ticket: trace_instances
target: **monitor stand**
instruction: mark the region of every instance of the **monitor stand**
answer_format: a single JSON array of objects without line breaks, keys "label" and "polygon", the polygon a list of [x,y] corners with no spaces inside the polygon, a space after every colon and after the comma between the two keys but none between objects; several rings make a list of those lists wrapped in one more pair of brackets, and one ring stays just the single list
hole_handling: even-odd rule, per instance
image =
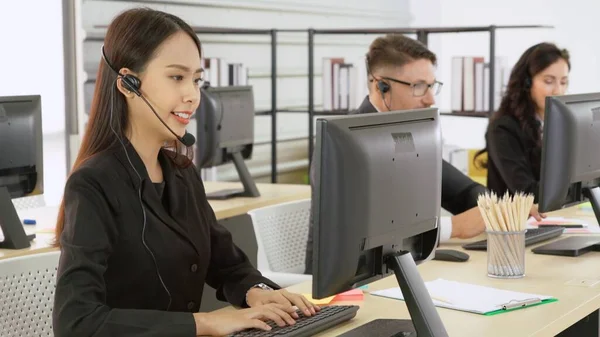
[{"label": "monitor stand", "polygon": [[596,186],[597,187],[586,187],[582,188],[582,192],[583,196],[587,198],[589,200],[597,220],[600,221],[600,187]]},{"label": "monitor stand", "polygon": [[449,336],[443,324],[417,268],[411,253],[405,251],[391,254],[386,257],[386,266],[394,271],[412,320],[392,319],[381,319],[372,321],[339,336],[341,337],[369,336],[378,337],[447,337]]},{"label": "monitor stand", "polygon": [[259,197],[260,195],[257,187],[248,170],[241,153],[236,151],[230,154],[236,168],[239,177],[243,185],[243,189],[228,189],[207,193],[207,199],[212,200],[223,200],[238,197]]},{"label": "monitor stand", "polygon": [[0,242],[0,248],[5,249],[21,249],[30,247],[30,240],[36,237],[33,235],[26,235],[25,231],[12,202],[12,199],[6,187],[0,185],[0,228],[4,236],[4,240]]}]

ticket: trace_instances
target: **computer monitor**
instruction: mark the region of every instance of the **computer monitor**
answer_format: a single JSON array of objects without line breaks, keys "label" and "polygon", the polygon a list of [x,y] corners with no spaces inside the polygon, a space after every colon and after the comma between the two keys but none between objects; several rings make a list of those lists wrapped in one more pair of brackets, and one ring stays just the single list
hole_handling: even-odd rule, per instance
[{"label": "computer monitor", "polygon": [[0,248],[15,249],[30,247],[30,240],[36,236],[32,235],[27,236],[12,202],[13,198],[37,195],[43,194],[43,158],[41,122],[41,98],[38,94],[33,96],[14,96],[0,97],[0,225],[4,238],[0,243]]},{"label": "computer monitor", "polygon": [[543,141],[540,178],[539,211],[548,212],[567,207],[589,200],[592,205],[596,218],[600,220],[600,93],[589,93],[546,97],[544,122],[543,127]]},{"label": "computer monitor", "polygon": [[[437,229],[441,206],[442,144],[438,109],[413,110],[319,118],[317,122],[317,134],[315,150],[312,205],[314,228],[312,297],[320,299],[366,284],[394,273],[404,297],[418,336],[448,336],[416,267],[417,263],[430,259],[438,241]],[[407,320],[397,320],[402,326]]]},{"label": "computer monitor", "polygon": [[191,123],[190,132],[196,134],[198,140],[195,152],[195,161],[198,169],[214,167],[233,162],[239,177],[244,189],[226,189],[207,194],[208,199],[226,199],[239,196],[250,197],[256,197],[261,196],[244,161],[251,158],[254,140],[254,124],[255,112],[252,86],[229,86],[227,87],[205,87],[201,89],[201,102],[194,117],[197,123]]}]

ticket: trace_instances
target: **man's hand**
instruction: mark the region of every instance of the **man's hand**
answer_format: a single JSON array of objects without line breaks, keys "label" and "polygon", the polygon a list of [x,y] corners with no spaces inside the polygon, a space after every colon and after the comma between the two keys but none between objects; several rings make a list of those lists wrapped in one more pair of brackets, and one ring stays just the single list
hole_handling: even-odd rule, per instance
[{"label": "man's hand", "polygon": [[470,209],[462,213],[456,215],[451,217],[452,224],[452,228],[451,237],[456,238],[465,239],[474,237],[484,232],[486,227],[485,228],[485,223],[477,206]]},{"label": "man's hand", "polygon": [[536,221],[542,221],[542,219],[547,217],[547,215],[542,213],[539,213],[538,208],[538,207],[535,203],[532,207],[530,212],[529,215],[535,218]]},{"label": "man's hand", "polygon": [[[466,239],[474,237],[484,232],[486,228],[485,223],[477,206],[464,212],[451,217],[452,225],[452,230],[451,237],[454,238]],[[535,218],[536,221],[540,221],[547,216],[546,214],[539,213],[538,206],[534,204],[531,209],[529,215]]]}]

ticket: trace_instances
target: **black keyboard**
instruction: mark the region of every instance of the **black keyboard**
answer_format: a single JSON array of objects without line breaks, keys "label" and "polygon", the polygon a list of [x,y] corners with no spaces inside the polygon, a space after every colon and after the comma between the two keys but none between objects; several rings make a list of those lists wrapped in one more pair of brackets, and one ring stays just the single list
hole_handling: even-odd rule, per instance
[{"label": "black keyboard", "polygon": [[[537,243],[549,240],[562,235],[564,228],[560,227],[542,227],[540,228],[535,228],[527,229],[525,236],[525,246],[529,246]],[[482,240],[463,245],[462,248],[469,250],[487,250],[487,240]]]},{"label": "black keyboard", "polygon": [[257,329],[247,329],[231,335],[231,337],[265,337],[269,336],[288,337],[298,337],[311,336],[317,333],[335,326],[341,323],[351,319],[355,316],[360,306],[352,305],[333,305],[329,306],[321,307],[321,310],[312,316],[305,316],[301,311],[297,311],[299,317],[294,325],[287,325],[283,327],[279,327],[274,321],[266,321],[271,326],[272,330],[268,331]]}]

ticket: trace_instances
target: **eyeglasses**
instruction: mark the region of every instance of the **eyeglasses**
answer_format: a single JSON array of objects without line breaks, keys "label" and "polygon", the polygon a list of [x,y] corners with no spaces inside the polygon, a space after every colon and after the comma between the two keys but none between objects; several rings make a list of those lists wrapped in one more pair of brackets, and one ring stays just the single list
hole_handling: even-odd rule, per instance
[{"label": "eyeglasses", "polygon": [[383,79],[402,84],[410,86],[412,89],[412,93],[414,97],[420,97],[426,94],[428,89],[431,89],[434,95],[438,95],[441,90],[443,83],[438,81],[434,81],[434,83],[430,84],[424,82],[414,83],[407,82],[387,77],[380,77]]}]

